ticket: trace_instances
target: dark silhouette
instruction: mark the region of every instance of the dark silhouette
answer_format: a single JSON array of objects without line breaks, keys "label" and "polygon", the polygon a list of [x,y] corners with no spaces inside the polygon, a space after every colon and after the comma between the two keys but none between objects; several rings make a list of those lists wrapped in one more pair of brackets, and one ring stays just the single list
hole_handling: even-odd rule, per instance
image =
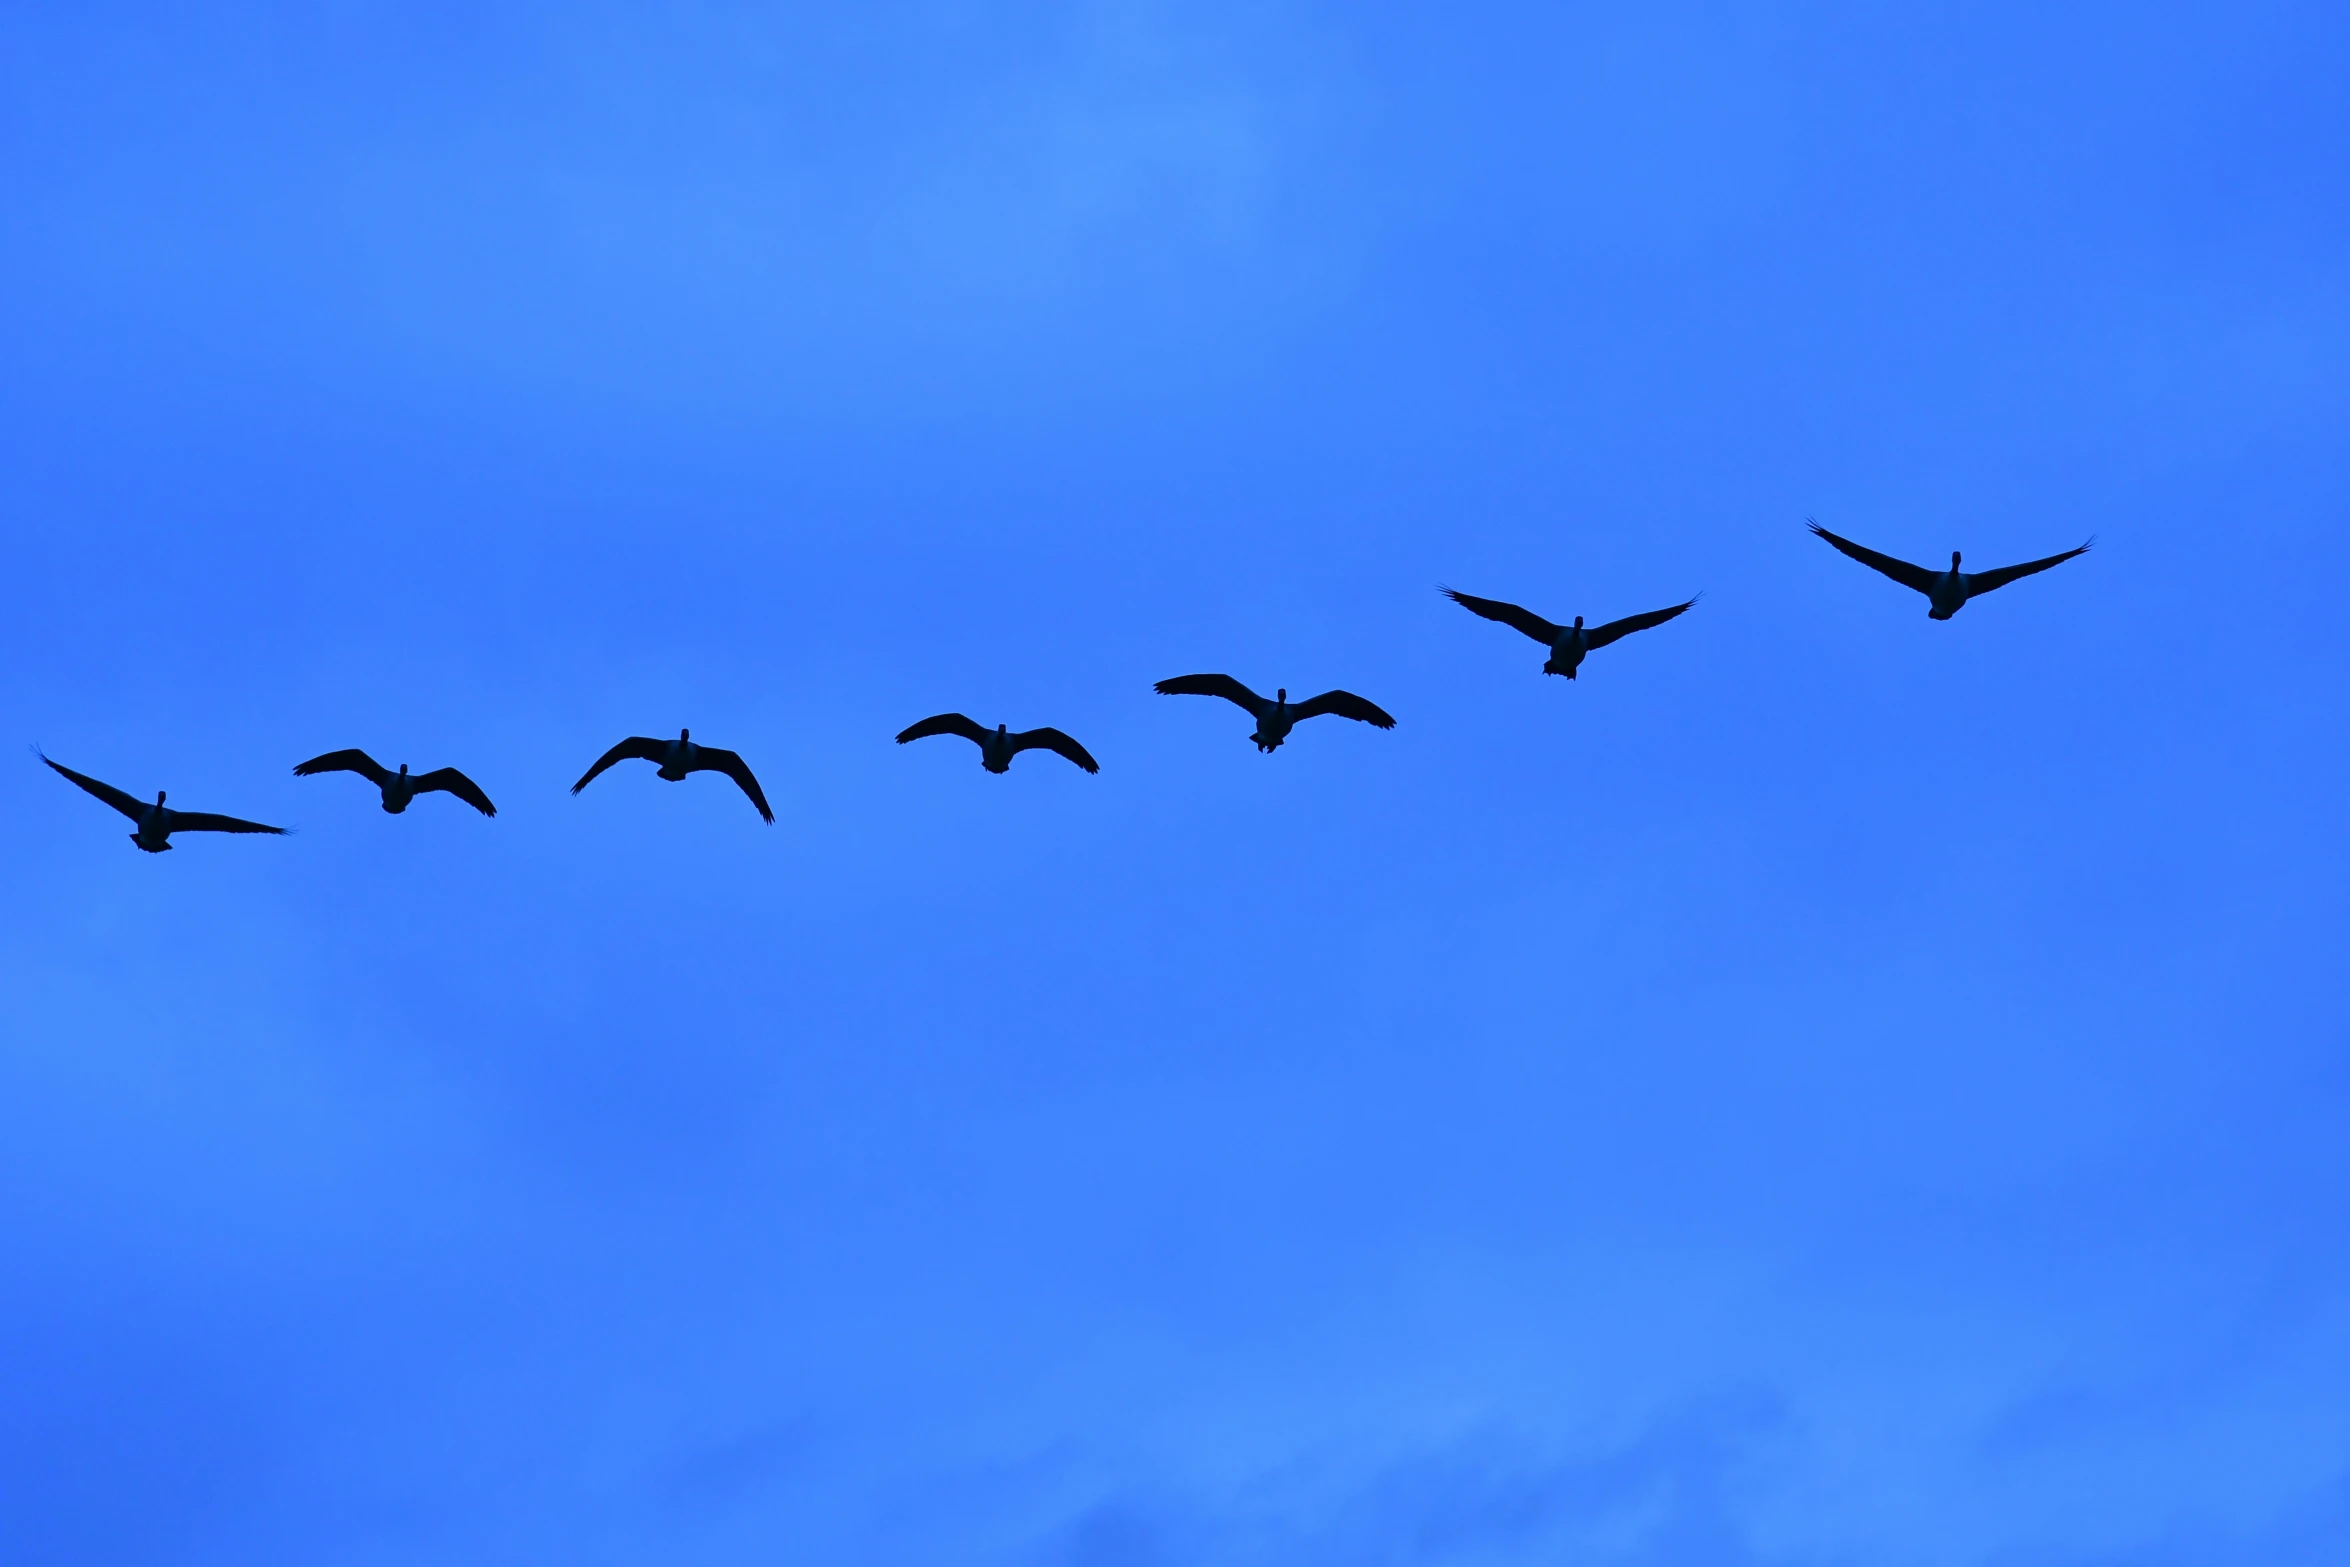
[{"label": "dark silhouette", "polygon": [[1440,589],[1447,597],[1479,616],[1514,628],[1551,649],[1542,671],[1575,680],[1579,666],[1588,652],[1608,645],[1629,634],[1660,625],[1686,612],[1697,600],[1623,618],[1586,630],[1582,616],[1576,616],[1571,626],[1561,627],[1517,605],[1464,594],[1449,588]]},{"label": "dark silhouette", "polygon": [[1278,748],[1297,723],[1325,713],[1368,723],[1380,729],[1392,729],[1397,721],[1370,701],[1343,690],[1333,690],[1294,705],[1288,702],[1285,688],[1278,690],[1276,699],[1269,702],[1227,674],[1195,674],[1158,681],[1154,689],[1161,694],[1187,694],[1220,697],[1242,707],[1256,719],[1256,730],[1250,737],[1266,755]]},{"label": "dark silhouette", "polygon": [[1059,729],[1048,727],[1014,733],[1001,724],[992,732],[960,713],[945,713],[921,720],[898,734],[895,740],[901,745],[922,738],[944,735],[960,736],[980,745],[983,769],[996,774],[1007,774],[1012,757],[1028,749],[1047,749],[1061,755],[1090,774],[1098,774],[1099,766],[1083,746]]},{"label": "dark silhouette", "polygon": [[592,765],[570,791],[575,795],[598,775],[622,759],[642,759],[659,763],[657,776],[668,781],[680,781],[690,773],[704,770],[719,771],[734,779],[769,825],[775,819],[751,770],[735,752],[691,743],[689,730],[683,728],[675,741],[633,736],[616,744]]},{"label": "dark silhouette", "polygon": [[151,805],[117,788],[71,770],[36,752],[46,765],[88,793],[106,803],[138,825],[130,840],[143,851],[157,854],[171,849],[168,837],[174,832],[195,831],[282,835],[288,830],[218,814],[173,810],[165,805],[166,793],[160,790]]},{"label": "dark silhouette", "polygon": [[402,814],[416,795],[443,790],[452,794],[489,818],[497,815],[493,803],[471,779],[451,766],[412,776],[404,762],[396,774],[385,769],[361,749],[347,749],[321,755],[294,767],[296,776],[309,776],[341,770],[361,775],[380,789],[382,808],[387,814]]},{"label": "dark silhouette", "polygon": [[1937,571],[1891,557],[1850,541],[1810,520],[1811,531],[1844,554],[1929,597],[1929,619],[1948,620],[1971,598],[1985,594],[2020,578],[2043,571],[2085,553],[2095,542],[2094,538],[2072,550],[2030,562],[1973,573],[1960,571],[1961,552],[1953,550],[1948,571]]}]

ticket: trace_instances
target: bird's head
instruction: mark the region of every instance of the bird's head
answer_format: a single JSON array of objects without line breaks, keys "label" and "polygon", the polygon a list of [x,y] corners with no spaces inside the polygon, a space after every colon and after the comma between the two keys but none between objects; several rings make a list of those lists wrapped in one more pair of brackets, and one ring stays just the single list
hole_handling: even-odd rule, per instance
[{"label": "bird's head", "polygon": [[681,727],[680,738],[680,743],[685,743],[690,741],[690,729]]},{"label": "bird's head", "polygon": [[403,777],[407,776],[409,772],[409,765],[404,762],[399,765],[398,771],[399,775]]},{"label": "bird's head", "polygon": [[163,805],[167,796],[166,791],[159,790],[155,802],[157,806]]},{"label": "bird's head", "polygon": [[1573,629],[1580,630],[1584,627],[1585,619],[1582,615],[1578,615],[1574,618],[1573,625]]},{"label": "bird's head", "polygon": [[1954,572],[1959,569],[1962,557],[1961,552],[1957,550],[1953,550],[1951,557],[1951,568]]},{"label": "bird's head", "polygon": [[1277,688],[1277,701],[1286,705],[1286,688]]}]

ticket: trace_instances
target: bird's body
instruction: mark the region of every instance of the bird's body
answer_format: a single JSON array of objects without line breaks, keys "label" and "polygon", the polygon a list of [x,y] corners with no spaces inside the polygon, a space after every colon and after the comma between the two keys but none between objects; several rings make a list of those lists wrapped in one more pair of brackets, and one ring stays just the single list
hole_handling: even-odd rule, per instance
[{"label": "bird's body", "polygon": [[1191,694],[1221,697],[1247,710],[1257,721],[1250,738],[1264,755],[1277,750],[1298,723],[1321,714],[1334,714],[1385,729],[1393,729],[1396,720],[1368,700],[1342,690],[1334,690],[1292,705],[1287,699],[1285,687],[1278,690],[1275,699],[1268,701],[1231,676],[1223,674],[1197,674],[1158,681],[1154,689],[1161,694]]},{"label": "bird's body", "polygon": [[636,736],[619,742],[596,761],[570,790],[575,796],[598,775],[622,759],[642,759],[656,762],[658,778],[677,783],[695,771],[717,771],[732,777],[767,823],[772,824],[775,818],[754,775],[736,752],[692,743],[689,730],[683,728],[675,741]]},{"label": "bird's body", "polygon": [[1590,650],[1590,642],[1585,632],[1583,617],[1577,616],[1573,624],[1551,647],[1542,671],[1547,675],[1561,675],[1570,680],[1575,679],[1581,663]]},{"label": "bird's body", "polygon": [[946,713],[921,720],[895,736],[899,745],[919,739],[941,735],[956,735],[970,740],[980,746],[983,769],[1000,775],[1008,772],[1012,758],[1026,749],[1048,749],[1064,757],[1090,774],[1098,773],[1099,766],[1079,742],[1058,729],[1048,727],[1014,733],[1001,723],[992,732],[960,713]]},{"label": "bird's body", "polygon": [[1654,611],[1629,616],[1588,629],[1580,615],[1570,625],[1561,627],[1517,605],[1473,596],[1443,587],[1444,595],[1481,617],[1513,627],[1550,649],[1542,672],[1574,679],[1587,654],[1632,633],[1663,624],[1688,610],[1697,599]]},{"label": "bird's body", "polygon": [[117,788],[81,774],[41,755],[44,764],[136,823],[130,840],[144,852],[159,853],[170,850],[169,836],[178,831],[214,831],[245,834],[284,835],[285,829],[212,813],[178,811],[166,806],[166,792],[159,790],[154,802],[145,802]]},{"label": "bird's body", "polygon": [[1263,754],[1269,754],[1280,746],[1294,729],[1296,720],[1287,702],[1285,688],[1277,688],[1277,701],[1256,713],[1257,723],[1250,737]]},{"label": "bird's body", "polygon": [[380,789],[382,809],[389,814],[402,814],[417,795],[438,791],[451,793],[487,817],[494,817],[497,811],[486,795],[468,776],[450,766],[422,774],[411,774],[404,762],[396,773],[385,769],[362,750],[349,749],[321,755],[294,767],[296,776],[310,776],[333,771],[347,771],[361,775]]},{"label": "bird's body", "polygon": [[1950,570],[1937,574],[1929,594],[1929,619],[1948,620],[1963,606],[1970,594],[1965,572],[1960,569],[1961,552],[1953,550]]},{"label": "bird's body", "polygon": [[1928,597],[1930,620],[1950,620],[1968,600],[1992,591],[2022,577],[2044,571],[2086,552],[2095,543],[2093,539],[2074,549],[2029,562],[1972,573],[1961,570],[1962,554],[1954,549],[1948,570],[1938,571],[1885,555],[1831,532],[1813,521],[1810,530],[1843,554]]}]

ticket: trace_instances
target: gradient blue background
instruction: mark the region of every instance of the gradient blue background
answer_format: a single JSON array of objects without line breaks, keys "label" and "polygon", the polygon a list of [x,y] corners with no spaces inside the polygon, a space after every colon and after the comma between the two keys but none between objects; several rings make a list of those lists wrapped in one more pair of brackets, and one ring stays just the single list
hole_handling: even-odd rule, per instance
[{"label": "gradient blue background", "polygon": [[[0,771],[0,1557],[103,1564],[1972,1564],[2331,1564],[2350,1559],[2350,1065],[2345,1033],[2343,516],[2350,497],[2350,15],[2337,5],[704,4],[18,5],[0,23],[0,468],[6,487],[0,702],[9,735],[121,786],[301,829],[137,854],[123,822],[18,752]],[[1911,559],[2022,560],[2101,536],[2094,554],[1930,624],[1923,601],[1806,538],[1804,516]],[[1603,619],[1706,591],[1696,612],[1545,681],[1538,646],[1440,601],[1436,583]],[[1194,668],[1383,702],[1393,734],[1326,719],[1262,759],[1233,708],[1148,691]],[[567,783],[614,738],[686,725],[751,760],[781,816],[768,830],[721,781]],[[391,819],[356,779],[294,780],[292,762],[347,745],[483,781],[496,822],[437,797]],[[1037,756],[991,779],[968,746],[888,737],[940,708],[1078,734],[1101,777]]]}]

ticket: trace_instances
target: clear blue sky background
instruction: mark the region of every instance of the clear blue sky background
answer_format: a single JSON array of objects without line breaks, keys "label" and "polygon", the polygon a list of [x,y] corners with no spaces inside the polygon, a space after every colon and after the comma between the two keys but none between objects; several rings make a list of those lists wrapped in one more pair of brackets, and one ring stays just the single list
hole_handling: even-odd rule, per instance
[{"label": "clear blue sky background", "polygon": [[[2350,1559],[2350,1055],[2345,1039],[2343,520],[2350,489],[2350,14],[2338,5],[734,4],[19,5],[0,24],[0,397],[6,734],[126,788],[299,827],[287,840],[192,838],[161,858],[23,751],[0,769],[0,1557],[29,1563],[1385,1567],[1426,1564],[2312,1567]],[[1910,559],[2023,560],[2101,536],[2095,553],[1931,624],[1923,601],[1806,537],[1805,515]],[[1436,583],[1603,619],[1706,592],[1694,613],[1546,681],[1538,646],[1440,601]],[[1322,719],[1260,758],[1237,710],[1148,688],[1191,669],[1378,700],[1394,733]],[[568,782],[614,738],[687,726],[751,760],[781,817],[771,830],[717,780]],[[295,760],[343,745],[477,776],[503,808],[491,823],[440,797],[388,818],[356,779],[294,780]],[[938,709],[1078,734],[1102,775],[1035,756],[993,779],[964,744],[889,740]]]}]

